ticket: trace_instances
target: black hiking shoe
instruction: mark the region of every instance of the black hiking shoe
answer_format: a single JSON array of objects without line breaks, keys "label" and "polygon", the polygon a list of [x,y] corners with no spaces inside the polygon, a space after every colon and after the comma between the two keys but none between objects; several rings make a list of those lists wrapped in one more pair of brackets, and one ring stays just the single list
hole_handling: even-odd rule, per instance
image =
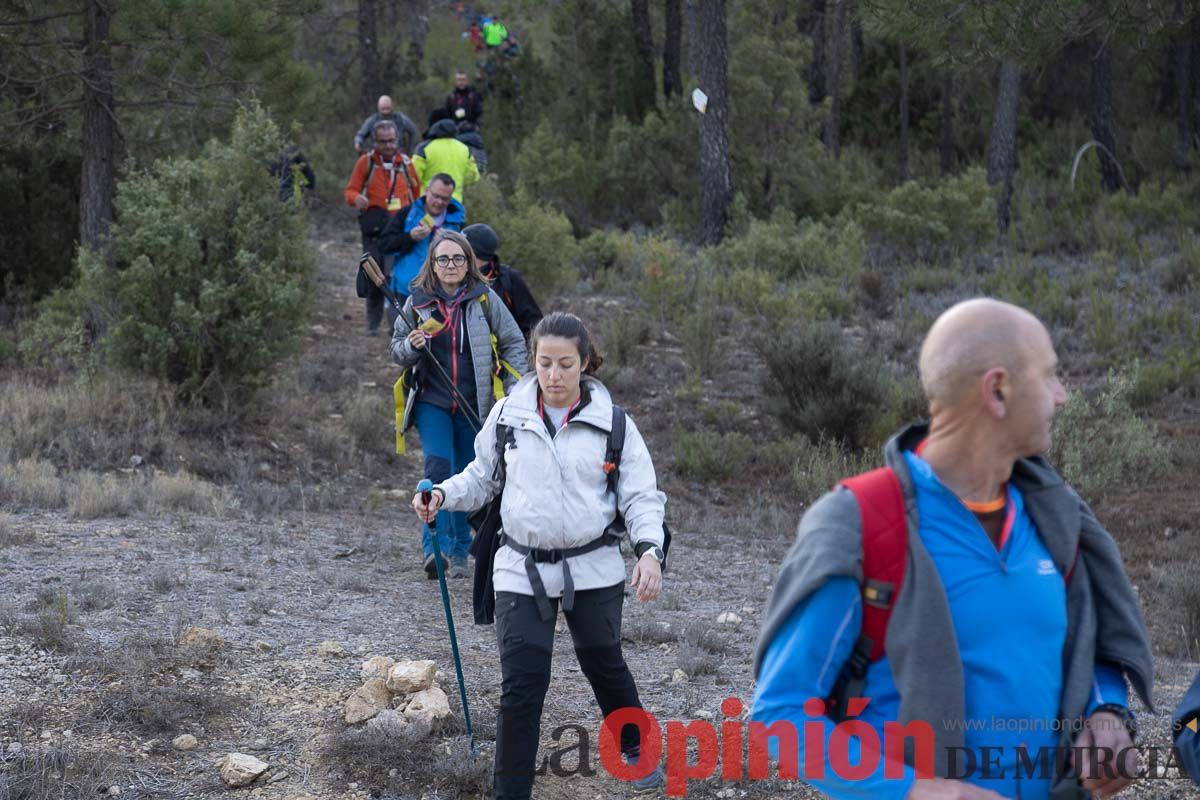
[{"label": "black hiking shoe", "polygon": [[[434,555],[430,554],[425,558],[423,567],[428,580],[437,580],[438,574]],[[444,555],[441,559],[444,574],[449,564]]]}]

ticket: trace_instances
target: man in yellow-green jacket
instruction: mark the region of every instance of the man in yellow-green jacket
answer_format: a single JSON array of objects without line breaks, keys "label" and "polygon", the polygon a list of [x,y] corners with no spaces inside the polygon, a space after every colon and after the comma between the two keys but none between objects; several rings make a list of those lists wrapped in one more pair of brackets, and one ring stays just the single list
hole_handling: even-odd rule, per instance
[{"label": "man in yellow-green jacket", "polygon": [[412,158],[413,165],[423,186],[427,184],[432,176],[444,173],[454,178],[455,184],[453,198],[462,203],[462,188],[466,185],[476,182],[480,179],[478,168],[467,146],[455,138],[458,132],[456,124],[452,120],[444,119],[435,123],[430,129],[428,134],[429,138],[417,147]]}]

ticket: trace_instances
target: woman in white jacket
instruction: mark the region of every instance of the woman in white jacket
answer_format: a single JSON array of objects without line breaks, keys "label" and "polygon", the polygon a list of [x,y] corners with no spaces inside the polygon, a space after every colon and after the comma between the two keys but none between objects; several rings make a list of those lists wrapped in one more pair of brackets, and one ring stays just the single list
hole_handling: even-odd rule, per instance
[{"label": "woman in white jacket", "polygon": [[[593,376],[602,362],[583,323],[574,315],[556,311],[536,325],[531,341],[536,378],[527,375],[490,413],[475,443],[475,459],[463,472],[435,486],[428,506],[418,493],[412,505],[426,522],[440,510],[471,511],[485,506],[501,488],[497,468],[497,425],[511,434],[504,445],[503,531],[494,561],[495,617],[503,680],[495,759],[496,800],[531,796],[543,701],[549,684],[555,620],[561,602],[580,666],[605,716],[620,708],[641,707],[636,685],[621,653],[621,619],[626,571],[614,525],[622,517],[638,558],[630,583],[640,601],[655,600],[662,588],[664,495],[657,488],[655,472],[643,438],[628,417],[614,494],[609,488],[608,441],[614,406],[606,388]],[[639,760],[638,728],[626,724],[621,732],[621,750],[629,764]],[[639,790],[662,784],[660,767],[634,783]]]}]

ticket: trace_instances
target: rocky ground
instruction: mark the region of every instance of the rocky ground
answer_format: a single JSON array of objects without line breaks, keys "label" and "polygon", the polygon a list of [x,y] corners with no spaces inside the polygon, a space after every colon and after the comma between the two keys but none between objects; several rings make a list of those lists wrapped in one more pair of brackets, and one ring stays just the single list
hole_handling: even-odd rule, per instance
[{"label": "rocky ground", "polygon": [[[358,731],[344,721],[345,703],[363,683],[362,663],[373,656],[433,660],[455,716],[461,712],[437,583],[424,579],[408,498],[419,473],[419,457],[379,457],[384,467],[348,466],[343,474],[292,493],[270,514],[252,513],[243,501],[218,516],[186,514],[83,520],[58,512],[17,511],[7,517],[0,546],[0,799],[115,795],[128,798],[219,797],[235,792],[282,800],[473,796],[485,783],[499,691],[494,629],[471,625],[470,580],[451,580],[451,597],[480,754],[473,757],[456,722],[423,736]],[[664,473],[676,543],[663,598],[649,605],[626,597],[625,648],[646,708],[662,720],[722,719],[721,702],[730,696],[749,702],[752,692],[750,656],[776,566],[789,544],[799,505],[763,494],[690,483]],[[302,362],[330,386],[361,386],[385,408],[394,372],[383,340],[363,336],[361,308],[350,279],[356,242],[340,232],[319,241],[321,310]],[[596,755],[597,711],[564,633],[556,642],[553,678],[543,718],[542,745],[547,754],[576,741],[577,731],[553,735],[567,725],[581,725],[591,737],[593,776],[545,776],[538,781],[538,798],[626,797],[626,785],[604,774]],[[1166,744],[1168,716],[1198,664],[1168,656],[1171,631],[1155,630],[1158,650],[1157,713],[1138,709],[1146,743]],[[670,453],[669,400],[647,386],[621,398],[648,434],[653,453]],[[797,784],[712,781],[692,782],[688,794],[698,797],[816,796]],[[243,789],[227,788],[219,764],[234,752],[265,762],[261,775]],[[1194,797],[1194,791],[1172,773],[1129,791],[1128,796],[1158,798]],[[605,299],[576,296],[563,304],[601,314]],[[379,426],[379,451],[391,446],[386,416]],[[716,394],[737,396],[737,383],[712,387]],[[1194,529],[1177,541],[1194,543]]]}]

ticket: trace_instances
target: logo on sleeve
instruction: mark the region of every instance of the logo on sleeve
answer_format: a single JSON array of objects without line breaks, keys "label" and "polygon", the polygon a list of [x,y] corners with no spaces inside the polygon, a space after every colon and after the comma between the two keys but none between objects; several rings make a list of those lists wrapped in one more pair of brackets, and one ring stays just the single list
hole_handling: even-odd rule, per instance
[{"label": "logo on sleeve", "polygon": [[1048,559],[1040,559],[1038,562],[1038,575],[1041,576],[1053,575],[1057,573],[1057,570],[1052,560]]}]

